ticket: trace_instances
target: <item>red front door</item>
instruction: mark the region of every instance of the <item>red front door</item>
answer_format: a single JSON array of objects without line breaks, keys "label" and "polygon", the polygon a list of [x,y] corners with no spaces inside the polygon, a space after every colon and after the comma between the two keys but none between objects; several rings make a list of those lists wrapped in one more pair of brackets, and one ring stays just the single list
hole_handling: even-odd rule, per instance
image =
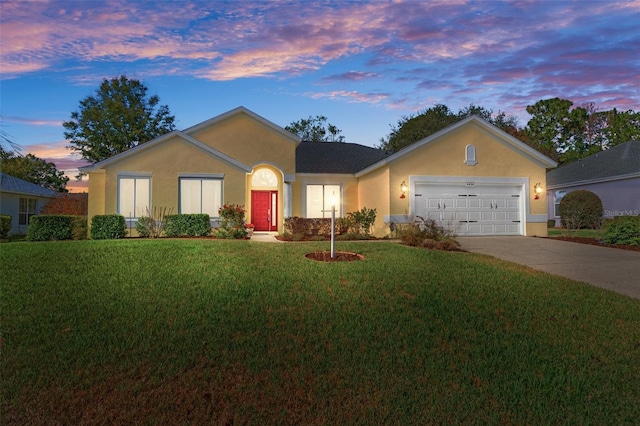
[{"label": "red front door", "polygon": [[278,215],[277,208],[277,191],[252,191],[251,199],[252,199],[251,209],[252,213],[251,218],[251,222],[254,226],[255,231],[277,231],[278,227],[277,219]]}]

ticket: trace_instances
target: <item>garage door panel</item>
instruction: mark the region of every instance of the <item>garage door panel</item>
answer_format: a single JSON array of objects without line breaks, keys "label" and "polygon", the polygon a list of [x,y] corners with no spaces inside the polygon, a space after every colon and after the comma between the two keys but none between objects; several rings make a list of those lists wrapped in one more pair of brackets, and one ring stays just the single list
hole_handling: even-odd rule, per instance
[{"label": "garage door panel", "polygon": [[449,210],[451,211],[443,211],[441,214],[441,220],[447,221],[451,221],[455,220],[455,211],[453,210]]},{"label": "garage door panel", "polygon": [[469,213],[471,212],[465,211],[456,211],[455,214],[455,220],[460,221],[468,221],[469,219]]},{"label": "garage door panel", "polygon": [[478,185],[474,187],[467,187],[463,184],[456,183],[444,184],[416,184],[416,191],[421,197],[416,197],[415,214],[427,218],[432,219],[447,229],[455,229],[458,235],[518,235],[522,233],[521,221],[521,201],[519,195],[521,188],[514,186],[488,186]]},{"label": "garage door panel", "polygon": [[465,198],[455,199],[455,208],[458,209],[466,209],[469,207],[468,204],[468,200]]},{"label": "garage door panel", "polygon": [[481,212],[481,216],[480,220],[483,221],[492,221],[493,219],[493,212],[491,211],[487,211],[485,212]]}]

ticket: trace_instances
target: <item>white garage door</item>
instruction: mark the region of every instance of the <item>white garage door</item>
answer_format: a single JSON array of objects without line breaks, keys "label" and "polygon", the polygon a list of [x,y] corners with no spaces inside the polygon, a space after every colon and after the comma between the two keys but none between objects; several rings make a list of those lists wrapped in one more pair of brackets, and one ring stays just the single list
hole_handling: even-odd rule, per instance
[{"label": "white garage door", "polygon": [[424,184],[416,183],[414,198],[415,214],[424,218],[434,219],[442,226],[455,231],[457,235],[522,235],[521,221],[522,215],[520,197],[520,186],[507,186],[485,185],[468,186],[463,183],[459,184],[451,183]]}]

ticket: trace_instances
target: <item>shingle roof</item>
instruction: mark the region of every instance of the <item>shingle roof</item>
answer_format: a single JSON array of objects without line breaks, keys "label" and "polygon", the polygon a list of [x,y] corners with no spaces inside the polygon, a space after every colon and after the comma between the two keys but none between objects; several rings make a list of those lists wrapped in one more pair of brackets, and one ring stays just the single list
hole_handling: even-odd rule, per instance
[{"label": "shingle roof", "polygon": [[56,197],[60,194],[57,192],[37,185],[12,176],[0,173],[0,188],[2,192],[6,192],[24,195],[53,198]]},{"label": "shingle roof", "polygon": [[555,186],[577,182],[614,179],[618,176],[627,176],[635,174],[640,174],[640,141],[634,140],[618,145],[606,150],[550,171],[547,174],[547,186]]},{"label": "shingle roof", "polygon": [[331,142],[317,142],[303,141],[298,146],[296,152],[296,173],[323,173],[346,174],[353,174],[389,156],[389,152],[379,149],[351,143]]}]

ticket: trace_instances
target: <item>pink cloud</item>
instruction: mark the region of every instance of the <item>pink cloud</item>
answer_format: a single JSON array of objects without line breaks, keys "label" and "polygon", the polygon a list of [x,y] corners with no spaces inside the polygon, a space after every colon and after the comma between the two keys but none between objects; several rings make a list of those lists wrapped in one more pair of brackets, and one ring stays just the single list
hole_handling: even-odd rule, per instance
[{"label": "pink cloud", "polygon": [[355,91],[347,91],[339,90],[330,92],[312,93],[308,94],[309,97],[316,99],[327,98],[335,100],[345,100],[349,102],[355,102],[378,103],[390,97],[390,93],[362,93]]},{"label": "pink cloud", "polygon": [[63,121],[55,120],[32,119],[23,117],[4,116],[2,121],[24,124],[35,126],[53,126],[58,127],[62,126]]},{"label": "pink cloud", "polygon": [[356,71],[350,71],[344,73],[331,75],[323,78],[324,81],[357,81],[375,78],[380,76],[376,73]]}]

